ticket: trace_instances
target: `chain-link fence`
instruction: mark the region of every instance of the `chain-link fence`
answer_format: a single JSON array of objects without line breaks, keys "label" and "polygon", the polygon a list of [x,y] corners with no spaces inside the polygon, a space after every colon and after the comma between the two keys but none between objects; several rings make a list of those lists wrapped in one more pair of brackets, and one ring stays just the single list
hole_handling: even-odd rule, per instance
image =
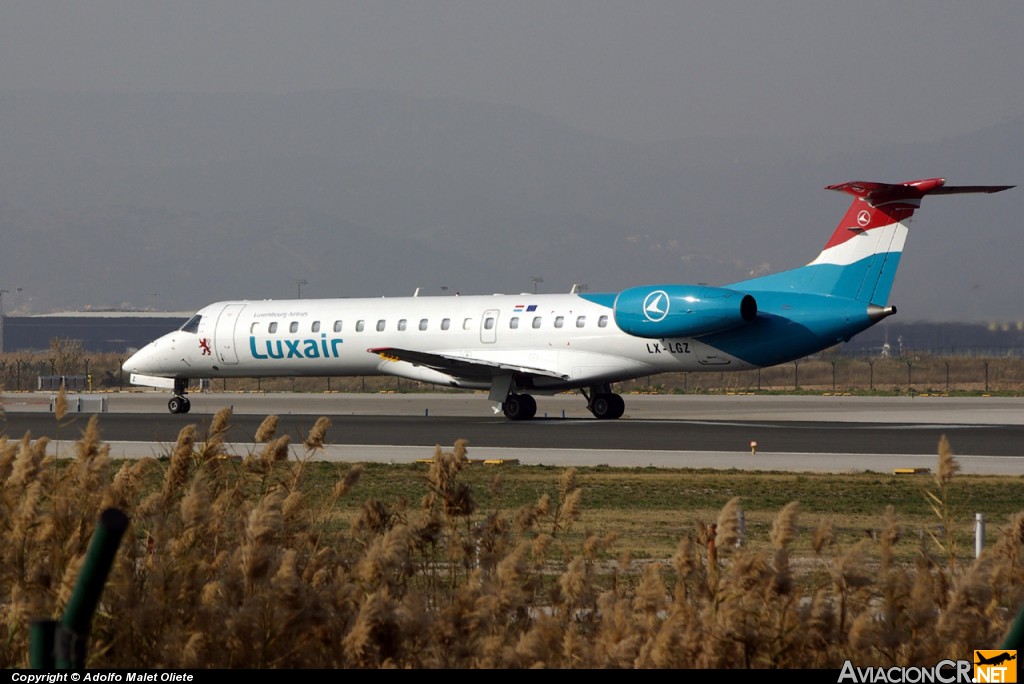
[{"label": "chain-link fence", "polygon": [[[618,392],[679,392],[683,393],[766,392],[943,393],[1024,393],[1024,357],[997,357],[905,355],[901,357],[857,357],[827,354],[765,369],[735,372],[724,371],[672,373],[643,377],[616,385]],[[418,391],[439,389],[433,386],[395,377],[301,378],[286,377],[255,379],[215,379],[206,384],[212,391],[326,391],[349,392]],[[34,391],[55,375],[53,361],[42,355],[9,355],[0,355],[0,389],[7,391]],[[120,370],[125,357],[114,355],[85,356],[72,376],[87,378],[87,386],[96,391],[116,391],[131,388],[128,377]]]},{"label": "chain-link fence", "polygon": [[812,358],[764,369],[738,372],[682,373],[662,374],[624,384],[628,389],[642,391],[649,387],[652,391],[691,392],[768,392],[783,391],[913,393],[983,392],[1015,393],[1024,392],[1024,359],[1016,358],[938,357],[920,356],[897,358],[860,358],[836,356],[829,358]]}]

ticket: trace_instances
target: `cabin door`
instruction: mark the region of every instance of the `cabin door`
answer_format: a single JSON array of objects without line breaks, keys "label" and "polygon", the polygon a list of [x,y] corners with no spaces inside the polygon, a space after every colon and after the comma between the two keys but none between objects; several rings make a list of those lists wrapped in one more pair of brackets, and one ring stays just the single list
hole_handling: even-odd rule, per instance
[{"label": "cabin door", "polygon": [[215,331],[214,340],[217,357],[221,363],[231,365],[239,363],[235,341],[236,337],[236,328],[240,313],[246,304],[227,304],[218,316]]}]

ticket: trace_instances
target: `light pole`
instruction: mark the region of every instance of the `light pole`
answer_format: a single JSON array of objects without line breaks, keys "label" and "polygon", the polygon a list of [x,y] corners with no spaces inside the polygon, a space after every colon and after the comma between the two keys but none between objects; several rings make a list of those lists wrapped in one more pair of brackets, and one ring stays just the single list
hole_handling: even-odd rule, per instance
[{"label": "light pole", "polygon": [[301,289],[302,285],[308,284],[308,280],[303,278],[304,279],[295,279],[294,281],[297,287],[297,298],[301,300]]},{"label": "light pole", "polygon": [[534,285],[534,293],[536,294],[538,290],[538,284],[545,281],[542,277],[538,276],[532,276],[531,279]]}]

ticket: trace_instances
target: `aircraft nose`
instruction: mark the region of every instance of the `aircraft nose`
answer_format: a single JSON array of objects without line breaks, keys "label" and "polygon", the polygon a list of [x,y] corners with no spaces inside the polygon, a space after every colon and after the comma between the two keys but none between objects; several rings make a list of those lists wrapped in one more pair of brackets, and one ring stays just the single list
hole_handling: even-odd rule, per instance
[{"label": "aircraft nose", "polygon": [[139,350],[122,363],[122,369],[124,372],[133,373],[140,371],[140,357],[143,350]]},{"label": "aircraft nose", "polygon": [[131,355],[122,365],[122,371],[130,373],[140,373],[144,374],[155,370],[154,365],[156,358],[155,344],[151,343]]}]

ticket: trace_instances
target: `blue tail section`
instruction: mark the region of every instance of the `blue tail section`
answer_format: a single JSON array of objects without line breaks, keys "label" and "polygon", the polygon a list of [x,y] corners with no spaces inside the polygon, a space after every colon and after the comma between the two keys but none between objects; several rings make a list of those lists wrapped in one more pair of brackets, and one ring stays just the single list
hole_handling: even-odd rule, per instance
[{"label": "blue tail section", "polygon": [[751,295],[757,300],[758,317],[751,325],[755,330],[738,328],[703,339],[708,343],[754,366],[767,366],[800,358],[845,341],[896,311],[887,304],[908,232],[906,222],[920,206],[921,199],[928,194],[994,193],[1014,186],[971,186],[945,187],[945,179],[935,178],[896,184],[856,181],[825,188],[850,194],[855,198],[822,251],[814,260],[802,267],[727,285],[728,289]]},{"label": "blue tail section", "polygon": [[647,285],[612,294],[583,296],[614,311],[616,325],[628,334],[649,339],[694,339],[698,365],[740,369],[772,366],[808,356],[847,340],[897,311],[888,302],[908,232],[907,224],[926,194],[995,193],[1015,186],[945,186],[945,179],[931,178],[896,184],[857,181],[825,187],[851,195],[854,199],[818,256],[802,267],[717,287],[679,285]]},{"label": "blue tail section", "polygon": [[905,223],[919,207],[922,197],[930,194],[994,193],[1014,186],[969,186],[945,187],[945,179],[933,178],[894,184],[858,181],[829,186],[825,189],[848,193],[855,198],[821,253],[806,266],[733,284],[728,287],[744,292],[789,291],[828,295],[882,306],[887,303],[902,254],[908,230]]}]

